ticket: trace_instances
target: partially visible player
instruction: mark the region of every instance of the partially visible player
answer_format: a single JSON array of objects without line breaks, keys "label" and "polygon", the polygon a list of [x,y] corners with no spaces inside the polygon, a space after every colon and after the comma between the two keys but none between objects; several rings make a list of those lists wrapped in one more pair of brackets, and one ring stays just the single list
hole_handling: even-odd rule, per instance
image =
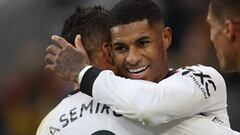
[{"label": "partially visible player", "polygon": [[227,72],[240,72],[240,14],[239,16],[240,10],[240,1],[238,0],[211,0],[209,7],[208,13],[207,20],[210,25],[211,31],[211,39],[215,48],[217,56],[219,60],[221,69]]}]

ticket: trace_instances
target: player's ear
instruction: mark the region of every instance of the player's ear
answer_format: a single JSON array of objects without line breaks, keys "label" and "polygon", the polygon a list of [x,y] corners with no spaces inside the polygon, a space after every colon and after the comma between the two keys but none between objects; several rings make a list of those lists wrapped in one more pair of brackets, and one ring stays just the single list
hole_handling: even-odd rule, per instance
[{"label": "player's ear", "polygon": [[162,38],[163,40],[163,44],[165,49],[168,49],[172,43],[172,31],[170,27],[168,26],[167,26],[163,28]]},{"label": "player's ear", "polygon": [[111,44],[106,42],[104,44],[103,42],[102,48],[103,52],[106,57],[108,62],[111,64],[113,64],[113,62],[111,50]]},{"label": "player's ear", "polygon": [[236,27],[232,21],[230,20],[226,20],[224,23],[224,32],[229,40],[231,41],[236,39]]},{"label": "player's ear", "polygon": [[76,35],[74,42],[75,44],[74,43],[75,48],[80,49],[82,48],[81,35]]}]

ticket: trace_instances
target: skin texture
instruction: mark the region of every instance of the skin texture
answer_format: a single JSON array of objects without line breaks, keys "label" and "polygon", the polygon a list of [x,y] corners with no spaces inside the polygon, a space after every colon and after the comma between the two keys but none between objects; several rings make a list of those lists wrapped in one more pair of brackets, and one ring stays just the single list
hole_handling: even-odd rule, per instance
[{"label": "skin texture", "polygon": [[139,79],[151,81],[158,82],[167,74],[168,70],[167,54],[167,50],[171,43],[172,38],[171,33],[171,29],[168,27],[164,27],[162,23],[160,22],[150,26],[147,20],[133,22],[129,24],[120,25],[116,26],[111,29],[112,43],[112,55],[114,63],[116,67],[117,72],[122,76],[129,78],[135,79]]},{"label": "skin texture", "polygon": [[75,40],[75,44],[76,48],[74,47],[63,38],[58,36],[53,35],[55,36],[52,36],[52,39],[55,44],[48,46],[46,50],[47,50],[48,54],[46,55],[45,60],[49,64],[46,64],[45,69],[46,71],[50,71],[54,73],[59,77],[65,80],[74,81],[72,82],[78,83],[78,75],[81,70],[88,64],[90,63],[89,60],[88,56],[85,50],[82,45],[80,36],[78,35]]},{"label": "skin texture", "polygon": [[54,73],[59,77],[63,79],[68,81],[72,81],[76,83],[75,85],[78,84],[78,75],[79,73],[85,66],[90,64],[102,70],[111,70],[115,73],[115,69],[112,63],[112,58],[110,57],[109,50],[109,43],[101,43],[103,44],[97,46],[92,53],[93,56],[91,60],[89,59],[88,55],[83,46],[81,42],[81,38],[78,34],[75,39],[75,47],[66,41],[64,38],[55,35],[51,37],[54,43],[54,44],[48,46],[46,50],[48,54],[46,55],[45,60],[47,63],[45,67],[45,71],[50,71]]},{"label": "skin texture", "polygon": [[225,23],[221,23],[216,16],[212,13],[211,8],[211,4],[209,7],[207,18],[207,22],[209,23],[210,27],[210,38],[213,43],[220,65],[221,69],[226,72],[240,72],[240,53],[239,30],[238,26],[232,21],[233,20],[227,19],[223,22]]}]

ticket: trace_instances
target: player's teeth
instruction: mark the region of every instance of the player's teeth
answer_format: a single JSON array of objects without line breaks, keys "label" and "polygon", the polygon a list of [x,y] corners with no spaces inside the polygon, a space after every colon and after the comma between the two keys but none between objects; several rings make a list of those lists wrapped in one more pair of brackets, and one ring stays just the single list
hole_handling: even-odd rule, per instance
[{"label": "player's teeth", "polygon": [[137,69],[129,69],[128,71],[131,73],[136,73],[146,69],[148,67],[147,66]]}]

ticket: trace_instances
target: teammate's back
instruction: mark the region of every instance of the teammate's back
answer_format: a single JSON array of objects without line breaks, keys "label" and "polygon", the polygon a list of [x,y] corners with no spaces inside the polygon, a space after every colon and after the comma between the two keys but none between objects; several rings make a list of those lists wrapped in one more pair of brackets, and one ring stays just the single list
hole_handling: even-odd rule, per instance
[{"label": "teammate's back", "polygon": [[41,124],[37,132],[37,135],[46,135],[51,134],[51,135],[55,134],[60,135],[73,135],[77,134],[84,135],[92,135],[93,133],[102,132],[102,134],[106,133],[110,133],[118,135],[155,135],[151,130],[148,130],[139,122],[128,119],[120,114],[118,114],[110,109],[108,106],[95,102],[92,98],[80,92],[74,94],[63,99],[58,106],[53,109],[44,119]]}]

